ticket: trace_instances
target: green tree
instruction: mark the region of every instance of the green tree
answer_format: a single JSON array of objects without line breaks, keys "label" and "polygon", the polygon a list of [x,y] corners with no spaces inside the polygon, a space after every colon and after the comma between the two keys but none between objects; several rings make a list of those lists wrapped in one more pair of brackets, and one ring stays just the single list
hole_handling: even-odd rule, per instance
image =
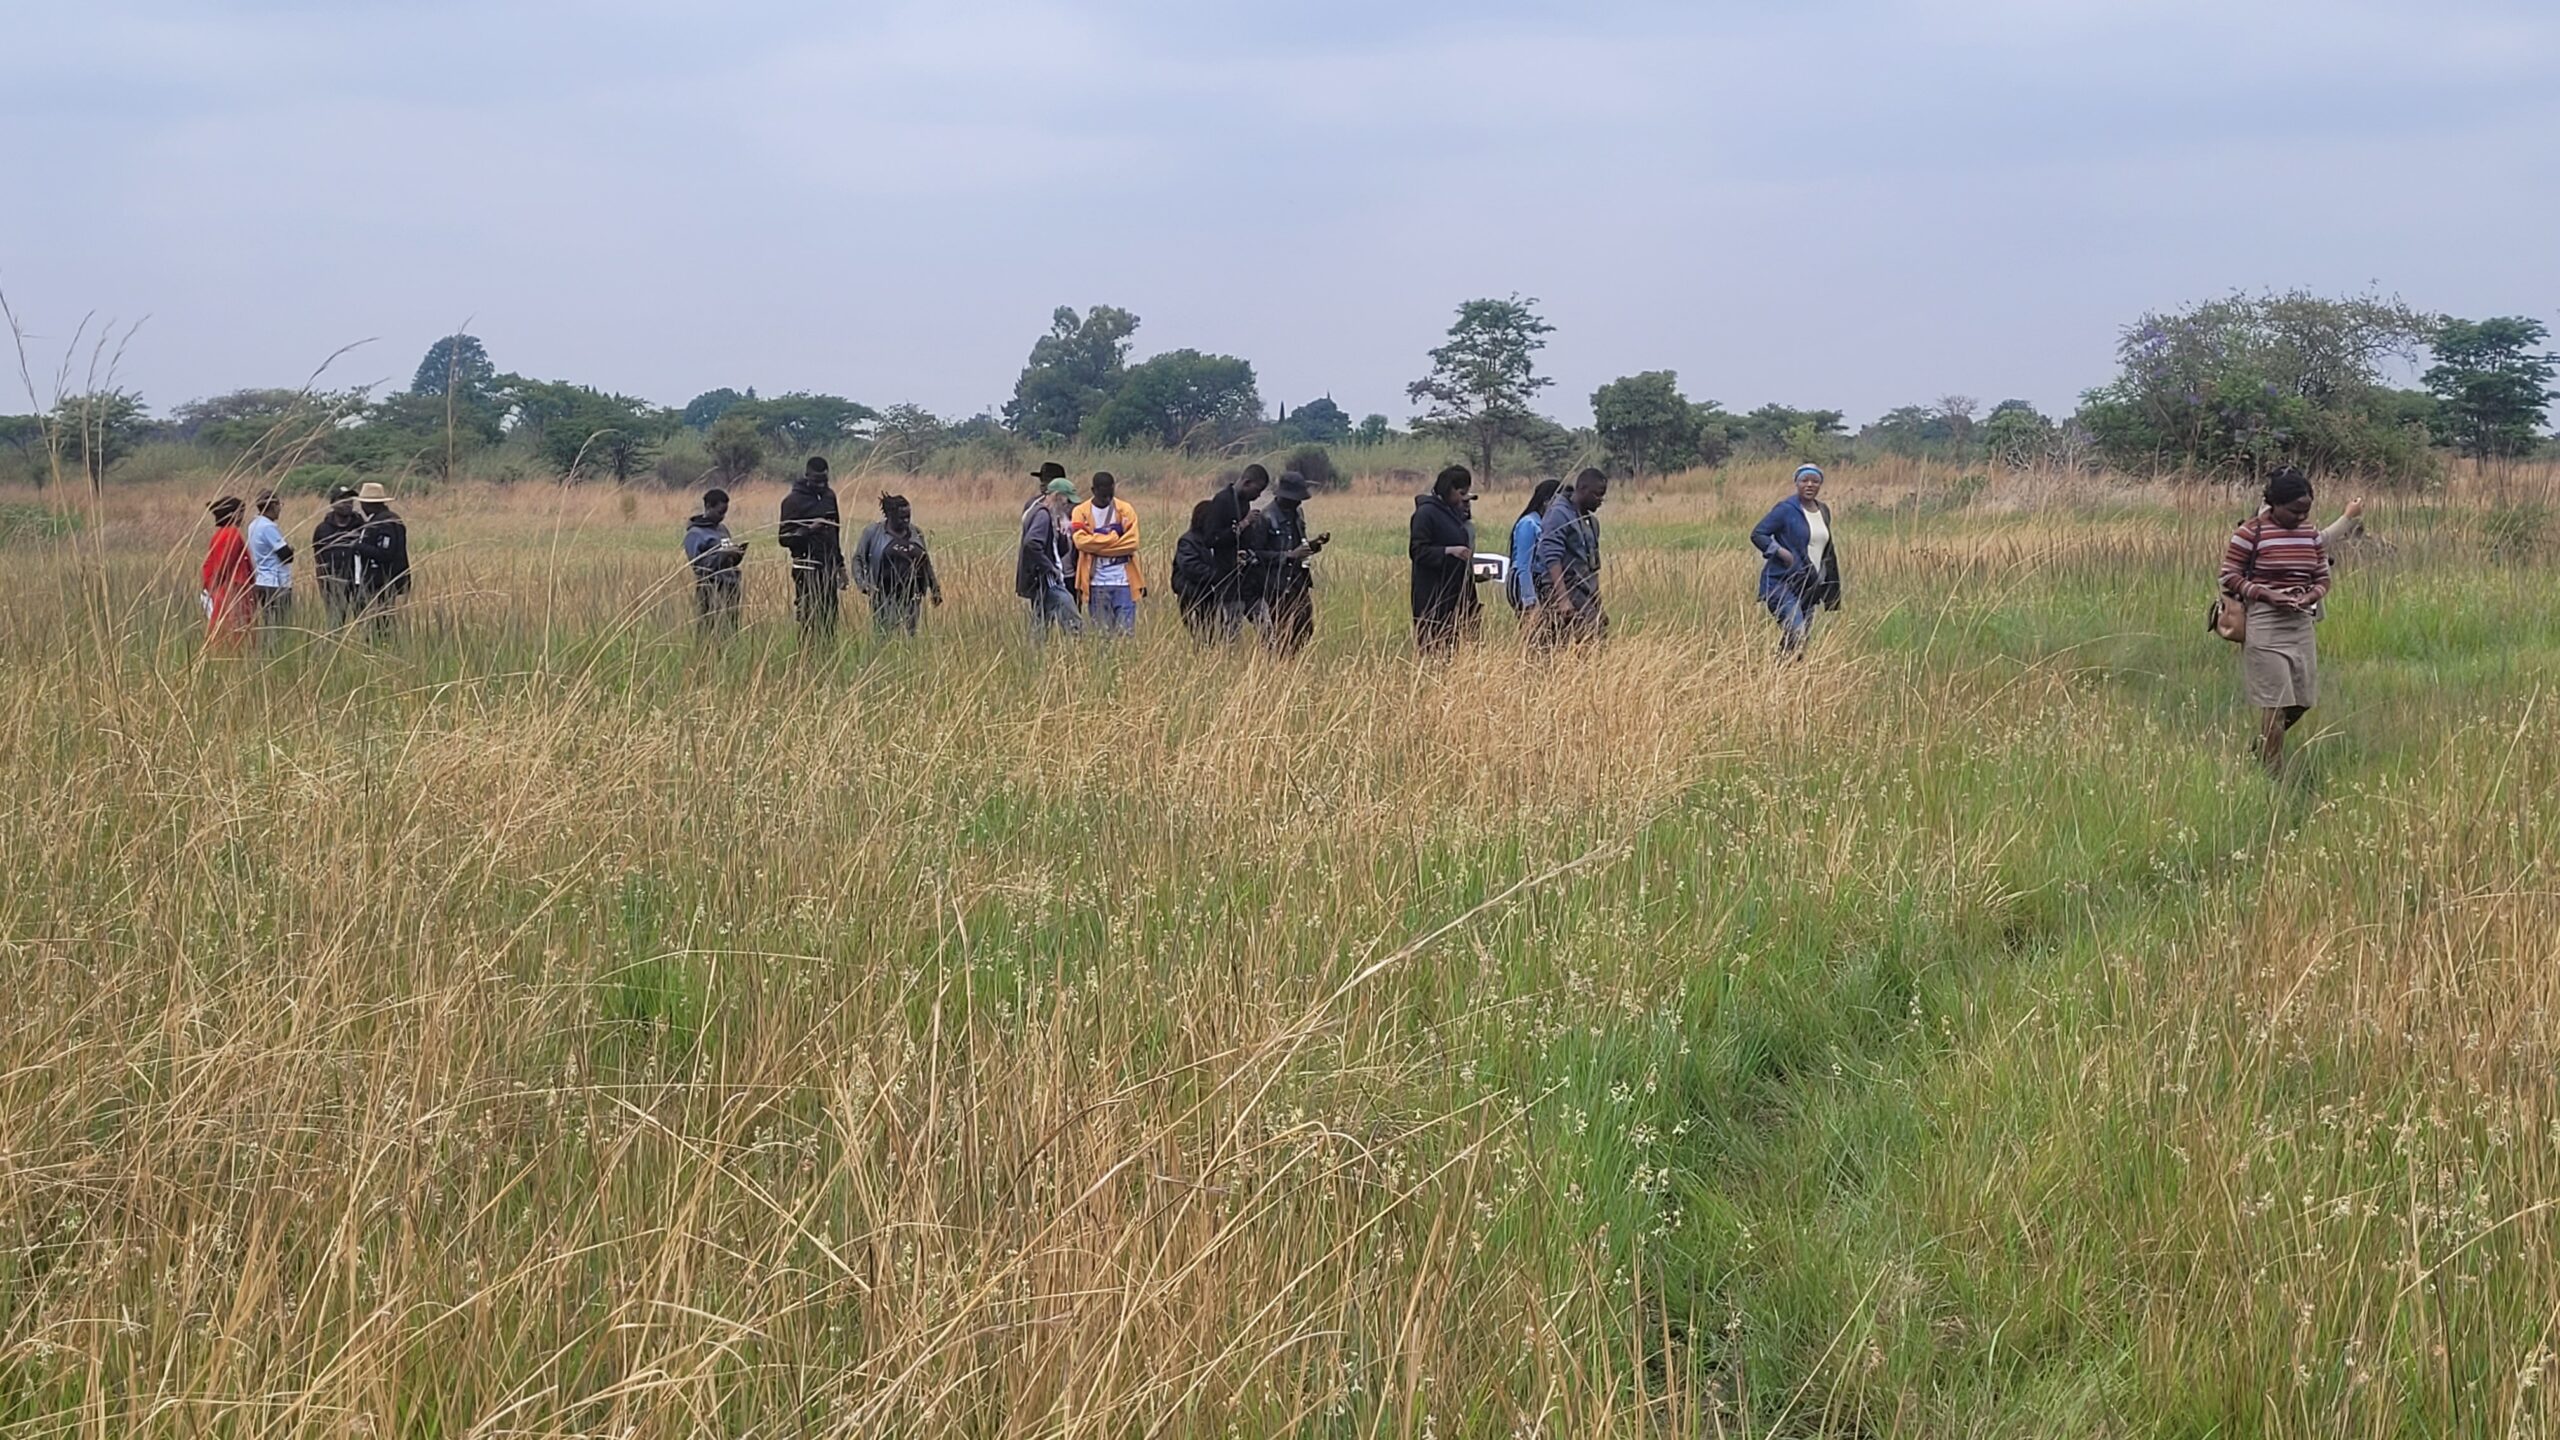
[{"label": "green tree", "polygon": [[1385,443],[1395,435],[1390,418],[1380,413],[1371,413],[1363,418],[1351,437],[1353,443],[1363,446],[1374,446]]},{"label": "green tree", "polygon": [[1727,411],[1714,401],[1701,401],[1692,406],[1693,429],[1698,463],[1711,467],[1722,465],[1731,455],[1745,434],[1742,418]]},{"label": "green tree", "polygon": [[1568,427],[1545,416],[1533,414],[1517,438],[1528,454],[1536,470],[1543,474],[1557,474],[1577,470],[1601,454],[1601,445],[1595,430]]},{"label": "green tree", "polygon": [[1788,429],[1783,441],[1783,453],[1789,458],[1826,466],[1836,465],[1845,457],[1846,451],[1837,424],[1825,429],[1815,418],[1799,419]]},{"label": "green tree", "polygon": [[268,388],[245,389],[187,402],[172,411],[171,425],[177,438],[239,460],[292,463],[325,460],[345,420],[366,410],[362,392],[318,392]]},{"label": "green tree", "polygon": [[944,442],[949,431],[943,422],[923,407],[909,403],[901,403],[884,408],[873,428],[871,453],[884,463],[904,473],[914,473],[933,450]]},{"label": "green tree", "polygon": [[1119,387],[1131,338],[1140,323],[1136,314],[1108,305],[1095,307],[1083,317],[1064,305],[1053,312],[1051,331],[1034,342],[1026,366],[1018,378],[1013,399],[1003,406],[1003,424],[1017,435],[1036,440],[1064,440],[1076,437]]},{"label": "green tree", "polygon": [[796,450],[815,451],[861,439],[878,413],[869,407],[839,396],[797,391],[739,403],[727,413],[748,417],[763,434]]},{"label": "green tree", "polygon": [[1279,437],[1285,442],[1321,446],[1342,444],[1352,439],[1354,431],[1350,417],[1329,395],[1289,411],[1284,411],[1276,427]]},{"label": "green tree", "polygon": [[1086,429],[1101,443],[1115,445],[1146,437],[1165,447],[1193,450],[1220,445],[1260,427],[1262,408],[1251,365],[1241,359],[1180,348],[1128,368],[1112,396],[1091,417]]},{"label": "green tree", "polygon": [[2410,358],[2435,329],[2432,322],[2397,301],[2369,296],[2330,299],[2297,291],[2257,296],[2237,294],[2177,312],[2147,314],[2121,334],[2118,379],[2085,394],[2079,418],[2106,459],[2126,469],[2190,469],[2254,475],[2288,462],[2319,470],[2405,471],[2427,465],[2422,442],[2394,418],[2400,411],[2381,379],[2386,361]]},{"label": "green tree", "polygon": [[225,437],[241,433],[236,427],[253,424],[261,432],[305,407],[306,392],[288,389],[251,388],[198,399],[176,406],[170,418],[180,440],[222,446],[229,444]]},{"label": "green tree", "polygon": [[414,376],[410,394],[441,397],[450,393],[467,398],[491,396],[497,388],[498,374],[480,339],[463,332],[441,338],[428,348]]},{"label": "green tree", "polygon": [[1535,373],[1535,355],[1554,328],[1535,313],[1536,300],[1514,295],[1504,300],[1480,299],[1462,303],[1444,344],[1430,352],[1431,372],[1407,386],[1408,398],[1426,408],[1413,422],[1417,431],[1445,437],[1462,445],[1477,463],[1479,480],[1491,480],[1496,449],[1506,441],[1527,438],[1537,418],[1530,402],[1553,381]]},{"label": "green tree", "polygon": [[2446,318],[2431,339],[2436,362],[2421,378],[2435,399],[2434,431],[2440,441],[2474,458],[2529,456],[2538,447],[2553,392],[2555,356],[2535,351],[2549,335],[2544,323],[2527,317],[2498,317],[2476,322]]},{"label": "green tree", "polygon": [[528,436],[535,452],[566,479],[583,470],[612,475],[618,481],[627,481],[648,465],[674,422],[669,412],[643,401],[565,382],[539,382],[509,376],[506,388],[518,432]]},{"label": "green tree", "polygon": [[57,402],[50,421],[64,456],[80,464],[94,489],[103,489],[104,479],[113,466],[126,458],[147,431],[150,424],[142,397],[134,392],[111,389],[64,397]]},{"label": "green tree", "polygon": [[1979,402],[1975,397],[1961,394],[1950,394],[1940,398],[1934,408],[1935,417],[1946,432],[1947,442],[1959,460],[1971,454]]},{"label": "green tree", "polygon": [[1802,410],[1770,402],[1737,418],[1735,441],[1742,447],[1768,457],[1786,456],[1808,458],[1796,438],[1800,430],[1812,436],[1828,452],[1845,429],[1845,413],[1835,410]]},{"label": "green tree", "polygon": [[753,386],[743,392],[727,387],[721,387],[696,395],[681,411],[681,423],[687,428],[699,431],[707,431],[733,408],[756,399]]},{"label": "green tree", "polygon": [[766,441],[746,416],[723,415],[704,432],[704,443],[715,473],[724,485],[741,482],[755,474],[763,464],[767,454]]},{"label": "green tree", "polygon": [[1860,445],[1876,451],[1913,457],[1943,455],[1952,448],[1952,430],[1944,415],[1932,407],[1907,404],[1888,411],[1862,428],[1856,438]]},{"label": "green tree", "polygon": [[50,428],[46,416],[30,414],[26,415],[0,415],[0,447],[13,457],[14,467],[39,484],[43,482],[49,469],[50,452],[48,438]]},{"label": "green tree", "polygon": [[1694,462],[1699,456],[1699,415],[1696,407],[1679,393],[1675,371],[1663,370],[1622,377],[1598,388],[1591,397],[1596,433],[1608,458],[1638,476],[1654,471],[1667,472]]},{"label": "green tree", "polygon": [[1980,426],[1980,438],[1990,458],[2013,468],[2025,468],[2053,458],[2057,437],[2055,423],[2025,400],[2009,399],[1995,406]]}]

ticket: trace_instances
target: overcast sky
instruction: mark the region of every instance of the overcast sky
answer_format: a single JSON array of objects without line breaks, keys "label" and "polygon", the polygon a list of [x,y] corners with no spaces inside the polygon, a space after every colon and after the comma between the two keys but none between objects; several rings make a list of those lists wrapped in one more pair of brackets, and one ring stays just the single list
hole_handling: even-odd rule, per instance
[{"label": "overcast sky", "polygon": [[13,65],[0,95],[0,152],[16,158],[0,224],[0,287],[37,339],[39,380],[82,315],[142,320],[121,371],[158,408],[237,386],[294,384],[343,343],[373,339],[331,375],[403,383],[433,338],[467,319],[501,368],[679,403],[714,385],[813,389],[961,415],[1000,403],[1054,306],[1118,303],[1143,317],[1135,354],[1188,346],[1251,359],[1266,400],[1411,415],[1402,391],[1465,297],[1532,295],[1558,329],[1544,357],[1552,412],[1581,421],[1595,385],[1634,370],[1675,368],[1692,398],[1843,407],[1854,420],[1951,392],[2064,408],[2109,374],[2116,330],[2144,310],[2262,286],[2388,291],[2430,311],[2560,316],[2560,2],[2540,0],[1756,0],[1534,5],[1507,0],[800,3],[0,0]]}]

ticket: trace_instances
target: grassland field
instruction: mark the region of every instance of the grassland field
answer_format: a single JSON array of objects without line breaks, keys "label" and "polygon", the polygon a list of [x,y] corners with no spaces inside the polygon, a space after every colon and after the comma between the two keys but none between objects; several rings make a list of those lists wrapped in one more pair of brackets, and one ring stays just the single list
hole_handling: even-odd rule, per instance
[{"label": "grassland field", "polygon": [[[2375,501],[2320,629],[2323,696],[2281,781],[2252,762],[2232,651],[2201,628],[2231,495],[2036,477],[1865,485],[1854,467],[1831,485],[1850,602],[1782,667],[1743,536],[1780,479],[1691,477],[1620,492],[1604,511],[1609,644],[1537,663],[1496,601],[1482,644],[1434,668],[1410,656],[1402,494],[1321,495],[1317,643],[1300,659],[1193,647],[1160,591],[1135,642],[1032,647],[1009,583],[1017,493],[990,477],[907,482],[952,596],[917,640],[801,643],[770,537],[778,488],[741,492],[750,622],[725,646],[694,635],[675,547],[688,496],[466,484],[408,498],[419,593],[391,637],[292,629],[243,657],[206,656],[195,601],[203,486],[13,499],[0,564],[0,1425],[9,1436],[2535,1436],[2560,1433],[2560,880],[2560,622],[2549,474]],[[1195,494],[1135,494],[1159,570]],[[1489,550],[1521,503],[1510,486],[1478,502]]]}]

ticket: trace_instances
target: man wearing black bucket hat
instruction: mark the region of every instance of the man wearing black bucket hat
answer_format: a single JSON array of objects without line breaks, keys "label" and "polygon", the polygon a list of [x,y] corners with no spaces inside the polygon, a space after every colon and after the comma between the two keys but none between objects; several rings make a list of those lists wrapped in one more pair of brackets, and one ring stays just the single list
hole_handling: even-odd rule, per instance
[{"label": "man wearing black bucket hat", "polygon": [[842,545],[840,511],[825,457],[812,455],[782,502],[777,541],[790,557],[795,615],[806,638],[830,637],[836,629],[841,592],[849,579]]},{"label": "man wearing black bucket hat", "polygon": [[1313,578],[1307,562],[1329,542],[1329,535],[1310,536],[1302,505],[1313,489],[1300,472],[1288,471],[1278,480],[1272,501],[1248,520],[1239,543],[1246,584],[1259,596],[1254,615],[1270,648],[1284,654],[1297,654],[1313,636]]}]

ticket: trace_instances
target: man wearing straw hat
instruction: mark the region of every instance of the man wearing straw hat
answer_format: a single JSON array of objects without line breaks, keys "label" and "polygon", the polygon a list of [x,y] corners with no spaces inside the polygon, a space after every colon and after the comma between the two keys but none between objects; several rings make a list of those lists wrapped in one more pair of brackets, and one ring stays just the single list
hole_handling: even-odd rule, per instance
[{"label": "man wearing straw hat", "polygon": [[361,605],[378,634],[390,629],[394,610],[412,588],[408,536],[405,521],[391,508],[389,492],[380,482],[364,482],[356,497],[362,520],[355,546],[360,567]]}]

